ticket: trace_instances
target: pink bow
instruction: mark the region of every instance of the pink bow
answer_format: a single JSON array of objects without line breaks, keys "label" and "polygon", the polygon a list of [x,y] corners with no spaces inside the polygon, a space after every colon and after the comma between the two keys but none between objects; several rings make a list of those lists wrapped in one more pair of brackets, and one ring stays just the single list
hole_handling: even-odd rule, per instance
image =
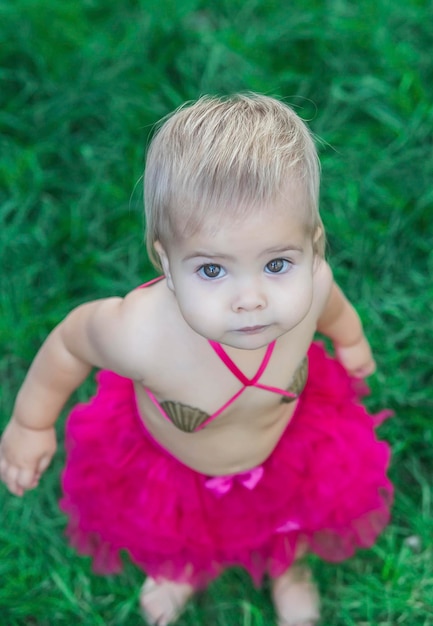
[{"label": "pink bow", "polygon": [[232,489],[234,481],[238,482],[248,489],[253,490],[257,484],[262,478],[264,471],[262,466],[258,466],[246,472],[209,478],[205,482],[205,486],[217,496],[219,497],[227,493]]},{"label": "pink bow", "polygon": [[299,522],[292,520],[287,520],[286,522],[278,527],[275,532],[280,533],[285,533],[292,532],[301,528],[301,526]]}]

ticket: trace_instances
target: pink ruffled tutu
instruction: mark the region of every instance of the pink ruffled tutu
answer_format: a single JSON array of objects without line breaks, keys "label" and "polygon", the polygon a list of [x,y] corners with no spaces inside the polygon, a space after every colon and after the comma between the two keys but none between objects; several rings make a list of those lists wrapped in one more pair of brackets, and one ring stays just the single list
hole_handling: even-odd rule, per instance
[{"label": "pink ruffled tutu", "polygon": [[138,415],[131,381],[106,371],[98,372],[98,394],[87,404],[76,406],[69,417],[67,427],[67,462],[63,477],[64,495],[60,504],[69,519],[67,530],[71,543],[79,552],[93,556],[95,570],[102,573],[117,572],[121,567],[119,552],[124,550],[149,576],[189,582],[199,589],[229,566],[244,566],[258,585],[265,573],[273,577],[282,574],[294,559],[297,547],[302,544],[327,561],[339,561],[350,557],[356,549],[370,547],[388,521],[393,488],[386,474],[390,456],[389,445],[376,439],[375,428],[387,414],[369,415],[358,399],[351,380],[340,364],[327,355],[320,345],[314,343],[309,350],[309,377],[293,417],[274,451],[263,465],[263,473],[253,489],[246,475],[226,480],[225,494],[210,489],[209,478],[187,467],[164,451],[151,439]]}]

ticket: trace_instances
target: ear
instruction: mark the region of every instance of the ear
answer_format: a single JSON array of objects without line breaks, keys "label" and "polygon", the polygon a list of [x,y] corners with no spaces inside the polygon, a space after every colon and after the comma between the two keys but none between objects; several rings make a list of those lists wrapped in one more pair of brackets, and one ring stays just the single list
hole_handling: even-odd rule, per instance
[{"label": "ear", "polygon": [[317,267],[320,265],[320,261],[324,258],[324,230],[322,226],[318,226],[314,232],[313,241],[313,252],[314,256],[313,263],[313,271],[316,271]]},{"label": "ear", "polygon": [[318,226],[315,230],[313,238],[313,243],[315,248],[322,237],[323,238],[324,235],[324,231],[322,226]]},{"label": "ear", "polygon": [[174,292],[174,287],[171,275],[170,269],[170,265],[169,261],[168,256],[163,246],[160,241],[155,241],[154,246],[155,250],[159,256],[163,271],[167,281],[167,285],[170,290]]},{"label": "ear", "polygon": [[324,256],[325,252],[325,232],[323,226],[317,226],[314,233],[313,240],[313,248],[315,255]]}]

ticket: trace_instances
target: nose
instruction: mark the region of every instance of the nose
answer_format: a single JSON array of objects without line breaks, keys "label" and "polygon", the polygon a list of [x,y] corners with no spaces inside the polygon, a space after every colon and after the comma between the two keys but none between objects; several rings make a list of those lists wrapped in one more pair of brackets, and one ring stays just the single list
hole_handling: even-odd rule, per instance
[{"label": "nose", "polygon": [[241,311],[249,312],[266,308],[267,302],[264,290],[257,284],[248,283],[243,285],[237,286],[237,290],[232,301],[232,310],[235,312],[243,312]]}]

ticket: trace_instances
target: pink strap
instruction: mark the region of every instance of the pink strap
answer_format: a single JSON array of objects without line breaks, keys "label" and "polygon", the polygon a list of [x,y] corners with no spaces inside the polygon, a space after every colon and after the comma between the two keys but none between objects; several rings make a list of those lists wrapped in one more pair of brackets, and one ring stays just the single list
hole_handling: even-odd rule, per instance
[{"label": "pink strap", "polygon": [[[253,386],[268,391],[291,398],[298,397],[295,393],[267,385],[261,384],[257,382],[260,378],[268,364],[275,346],[275,341],[271,342],[268,346],[263,359],[255,375],[250,379],[242,372],[232,360],[219,343],[209,340],[210,345],[228,368],[240,381],[244,386],[239,390],[216,411],[205,420],[193,431],[196,432],[202,429],[222,413],[245,391],[247,387]],[[164,418],[171,422],[171,420],[153,393],[149,389],[145,389],[152,403],[157,407]]]},{"label": "pink strap", "polygon": [[220,344],[209,339],[209,343],[214,350],[231,372],[246,386],[254,386],[261,376],[266,368],[268,364],[275,346],[275,341],[271,342],[268,346],[263,359],[256,373],[252,379],[248,379],[232,360]]},{"label": "pink strap", "polygon": [[228,368],[240,381],[244,386],[215,413],[199,427],[202,428],[212,419],[220,414],[244,392],[247,387],[251,386],[282,395],[291,398],[296,398],[298,394],[272,386],[262,384],[257,382],[265,370],[272,355],[276,342],[274,341],[269,344],[261,364],[252,379],[248,379],[232,360],[220,344],[214,341],[209,340],[210,345]]},{"label": "pink strap", "polygon": [[138,289],[145,288],[166,278],[164,275],[161,275],[139,286]]},{"label": "pink strap", "polygon": [[199,426],[196,431],[203,429],[210,421],[212,421],[228,408],[245,390],[248,386],[254,386],[268,389],[266,387],[257,383],[265,369],[271,357],[275,345],[275,341],[271,342],[268,346],[263,359],[256,373],[252,379],[248,379],[232,360],[220,344],[212,340],[208,340],[210,345],[228,368],[240,381],[244,386],[237,392],[214,413]]}]

